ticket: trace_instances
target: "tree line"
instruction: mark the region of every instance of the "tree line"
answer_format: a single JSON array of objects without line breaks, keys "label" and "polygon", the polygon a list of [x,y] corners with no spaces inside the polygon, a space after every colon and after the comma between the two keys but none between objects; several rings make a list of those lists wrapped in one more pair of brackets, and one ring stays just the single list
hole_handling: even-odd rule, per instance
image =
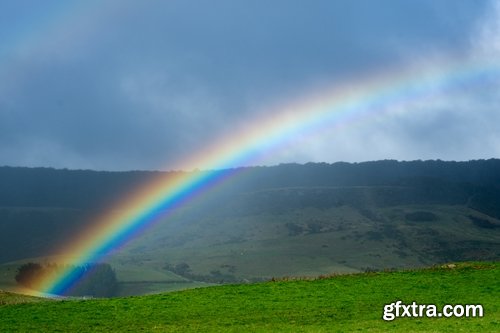
[{"label": "tree line", "polygon": [[[244,192],[268,188],[312,186],[368,186],[395,185],[409,180],[424,179],[438,179],[444,182],[473,184],[477,186],[500,188],[500,159],[491,159],[460,162],[435,160],[402,162],[391,160],[355,163],[338,162],[332,163],[281,164],[277,166],[246,167],[238,168],[235,173],[239,175],[222,187],[229,192]],[[96,209],[105,208],[142,184],[155,179],[160,175],[164,177],[175,177],[179,174],[212,172],[210,171],[170,171],[166,172],[154,171],[140,171],[114,172],[44,168],[10,167],[0,167],[0,206],[19,207],[55,207],[87,209]]]},{"label": "tree line", "polygon": [[64,296],[81,296],[104,297],[111,297],[117,295],[118,283],[115,272],[109,264],[105,263],[97,263],[81,265],[77,266],[73,265],[61,265],[54,263],[42,264],[30,262],[20,266],[17,270],[15,277],[16,282],[21,286],[33,289],[37,289],[37,282],[43,279],[47,279],[54,278],[64,271],[71,270],[77,276],[83,277],[77,284],[65,293]]}]

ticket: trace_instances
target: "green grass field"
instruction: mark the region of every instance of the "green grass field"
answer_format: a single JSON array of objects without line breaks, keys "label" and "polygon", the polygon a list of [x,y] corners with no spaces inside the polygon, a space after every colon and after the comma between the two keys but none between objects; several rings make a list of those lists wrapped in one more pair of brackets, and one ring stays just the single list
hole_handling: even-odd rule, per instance
[{"label": "green grass field", "polygon": [[[109,299],[49,301],[0,292],[0,332],[7,332],[332,332],[349,332],[358,331],[381,332],[391,331],[422,332],[500,332],[500,262],[488,263],[465,263],[419,270],[341,275],[328,278],[269,282],[263,283],[218,286],[145,296]],[[484,309],[484,318],[397,318],[391,322],[382,320],[383,306],[398,300],[408,304],[414,301],[420,304],[436,304],[439,308],[446,304],[481,304]]]}]

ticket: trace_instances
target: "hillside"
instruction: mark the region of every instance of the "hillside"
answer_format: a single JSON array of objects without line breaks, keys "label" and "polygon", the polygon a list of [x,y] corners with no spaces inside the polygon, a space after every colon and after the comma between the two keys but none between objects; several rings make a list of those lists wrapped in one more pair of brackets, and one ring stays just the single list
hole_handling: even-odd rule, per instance
[{"label": "hillside", "polygon": [[[388,332],[392,331],[419,332],[492,332],[500,330],[500,266],[497,262],[452,264],[420,270],[356,274],[309,280],[276,281],[264,283],[233,285],[196,289],[150,296],[78,301],[73,300],[30,303],[33,299],[22,299],[19,304],[1,305],[10,302],[15,295],[0,294],[0,331],[5,332],[132,332],[147,331],[190,332],[316,332],[355,331]],[[384,305],[398,301],[408,305],[414,302],[420,305],[435,304],[439,312],[445,304],[462,305],[482,304],[484,317],[420,318],[411,317],[399,318],[389,321],[383,321]]]},{"label": "hillside", "polygon": [[[385,161],[358,163],[287,164],[274,167],[255,167],[236,170],[237,175],[198,200],[185,205],[166,218],[161,219],[141,237],[135,239],[108,260],[116,271],[121,287],[118,295],[136,295],[224,282],[258,281],[283,276],[315,276],[321,274],[375,271],[390,268],[412,268],[453,261],[480,260],[499,260],[500,253],[500,160],[464,162],[422,161],[407,162]],[[142,183],[155,178],[159,172],[105,172],[18,168],[0,167],[0,288],[13,288],[16,268],[25,261],[58,261],[57,249],[108,207]]]}]

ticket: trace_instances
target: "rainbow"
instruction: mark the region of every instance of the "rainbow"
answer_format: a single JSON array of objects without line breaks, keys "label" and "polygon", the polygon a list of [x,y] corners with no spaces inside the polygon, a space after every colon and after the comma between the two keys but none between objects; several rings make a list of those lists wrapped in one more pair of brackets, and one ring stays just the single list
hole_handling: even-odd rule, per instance
[{"label": "rainbow", "polygon": [[[296,137],[308,137],[330,131],[336,131],[357,122],[366,121],[382,115],[397,112],[409,112],[416,103],[465,86],[481,84],[493,78],[498,78],[500,68],[497,63],[484,61],[467,62],[458,60],[452,61],[447,60],[429,67],[420,67],[372,76],[356,82],[349,82],[340,87],[329,88],[302,99],[270,110],[265,118],[256,118],[249,122],[247,127],[237,128],[232,136],[223,137],[181,162],[181,165],[198,167],[209,171],[171,174],[163,175],[129,195],[98,220],[81,235],[61,249],[61,253],[74,259],[75,264],[98,262],[143,232],[156,221],[188,202],[204,194],[212,188],[242,172],[243,168],[231,168],[235,166],[253,165],[265,160],[279,149],[285,149]],[[39,289],[48,294],[62,295],[73,287],[82,277],[68,268],[56,276],[39,282]]]},{"label": "rainbow", "polygon": [[[291,138],[334,129],[378,115],[404,109],[417,101],[423,100],[443,91],[486,80],[492,75],[499,74],[499,67],[494,65],[454,63],[438,66],[437,69],[424,71],[420,69],[366,80],[359,84],[348,84],[345,88],[327,90],[314,97],[273,110],[269,119],[255,119],[248,128],[236,129],[234,137],[222,138],[210,146],[185,161],[185,165],[197,165],[213,171],[186,173],[180,173],[176,176],[163,176],[137,190],[102,217],[82,235],[61,251],[75,259],[78,264],[97,262],[135,237],[160,218],[215,186],[238,173],[238,169],[228,168],[233,165],[246,165],[263,160],[271,153],[286,146]],[[50,280],[40,282],[40,287],[46,294],[63,294],[73,286],[81,277],[69,270]]]},{"label": "rainbow", "polygon": [[[430,66],[416,66],[405,69],[389,70],[385,73],[369,75],[358,80],[343,82],[341,86],[327,87],[300,99],[292,99],[289,104],[276,106],[260,113],[267,115],[247,121],[248,126],[235,128],[232,135],[222,137],[179,162],[181,168],[201,168],[209,171],[163,175],[129,194],[117,205],[111,208],[85,231],[60,249],[60,253],[69,258],[77,265],[92,262],[98,262],[144,232],[154,223],[179,207],[206,193],[212,188],[241,174],[243,169],[233,169],[234,166],[252,165],[269,159],[275,152],[288,147],[298,138],[310,138],[326,132],[338,131],[351,125],[398,112],[411,112],[414,106],[444,92],[486,82],[491,79],[498,79],[500,69],[498,61],[486,59],[448,59],[434,60]],[[21,54],[32,52],[38,56],[52,56],[53,46],[49,41],[55,41],[62,45],[69,38],[73,38],[83,31],[90,36],[99,33],[91,22],[85,19],[88,14],[105,16],[109,14],[116,17],[117,5],[100,3],[98,12],[93,2],[81,2],[77,4],[64,3],[48,10],[46,15],[18,35],[11,35],[8,43]],[[43,294],[66,294],[82,277],[76,272],[68,269],[37,283]],[[16,60],[1,60],[0,73],[4,78],[15,79]],[[135,9],[125,5],[120,7],[120,11],[126,12]]]}]

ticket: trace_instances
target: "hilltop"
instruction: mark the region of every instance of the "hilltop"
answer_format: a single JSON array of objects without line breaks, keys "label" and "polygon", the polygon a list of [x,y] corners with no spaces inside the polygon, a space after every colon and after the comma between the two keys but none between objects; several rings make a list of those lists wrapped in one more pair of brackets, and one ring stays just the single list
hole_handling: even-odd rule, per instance
[{"label": "hilltop", "polygon": [[[118,295],[133,295],[214,284],[264,280],[284,276],[314,276],[322,274],[376,271],[391,268],[412,268],[453,261],[482,260],[499,260],[500,253],[500,159],[465,162],[423,161],[404,162],[382,161],[359,163],[333,163],[284,164],[272,167],[251,167],[231,170],[236,176],[157,222],[147,233],[131,242],[108,260],[116,271],[121,287]],[[160,175],[174,175],[180,172],[108,172],[2,167],[0,171],[0,248],[0,288],[13,287],[16,268],[25,261],[57,261],[57,248],[81,230],[97,216],[140,185]]]}]

